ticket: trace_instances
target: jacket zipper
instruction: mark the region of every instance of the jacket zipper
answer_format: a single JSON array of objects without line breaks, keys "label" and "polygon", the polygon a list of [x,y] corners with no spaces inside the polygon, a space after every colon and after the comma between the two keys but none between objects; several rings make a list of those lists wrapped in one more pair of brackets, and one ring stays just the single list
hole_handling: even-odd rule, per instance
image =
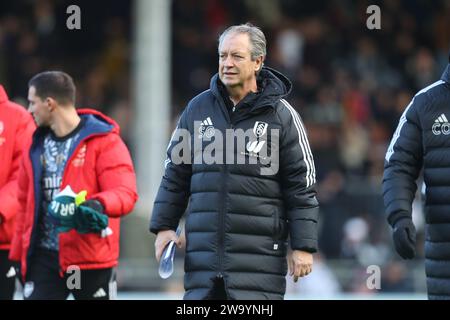
[{"label": "jacket zipper", "polygon": [[[221,200],[221,210],[219,213],[219,222],[218,229],[219,227],[218,237],[218,241],[219,257],[218,261],[219,265],[219,272],[218,277],[223,279],[223,266],[224,244],[225,224],[226,204],[227,206],[226,199],[228,191],[227,180],[228,168],[226,162],[224,160],[222,175],[222,188],[223,196]],[[230,124],[230,128],[233,129],[234,128],[233,124]],[[226,155],[225,156],[226,159]]]},{"label": "jacket zipper", "polygon": [[226,174],[227,167],[226,169],[226,164],[224,164],[222,174],[222,186],[223,196],[221,200],[221,211],[219,212],[218,239],[218,252],[219,250],[218,258],[219,272],[218,277],[221,278],[223,277],[223,265],[224,245],[224,232],[225,234],[224,225],[225,225],[224,220],[225,220],[226,202],[225,198],[226,198]]}]

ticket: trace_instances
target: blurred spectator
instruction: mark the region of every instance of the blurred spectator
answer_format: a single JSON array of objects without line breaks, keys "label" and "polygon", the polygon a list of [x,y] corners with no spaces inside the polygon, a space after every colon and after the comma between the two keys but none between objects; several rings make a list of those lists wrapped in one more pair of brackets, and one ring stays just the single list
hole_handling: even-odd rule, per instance
[{"label": "blurred spectator", "polygon": [[403,264],[397,261],[392,261],[386,265],[382,267],[381,288],[383,292],[397,293],[402,292],[410,292],[414,290],[413,284],[413,280],[409,279],[407,270]]}]

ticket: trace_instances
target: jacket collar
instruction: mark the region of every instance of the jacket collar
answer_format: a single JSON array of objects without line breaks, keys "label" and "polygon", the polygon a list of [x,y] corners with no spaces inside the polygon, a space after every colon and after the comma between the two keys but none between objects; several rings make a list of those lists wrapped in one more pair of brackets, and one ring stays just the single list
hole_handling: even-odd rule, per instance
[{"label": "jacket collar", "polygon": [[450,63],[449,63],[443,73],[441,77],[441,80],[446,81],[444,82],[450,83]]},{"label": "jacket collar", "polygon": [[[81,140],[89,136],[111,132],[119,133],[120,129],[118,125],[115,121],[99,112],[95,110],[89,109],[80,109],[76,111],[83,120],[83,124],[79,132],[78,139]],[[37,129],[34,135],[38,139],[43,138],[50,130],[48,127],[42,127]]]},{"label": "jacket collar", "polygon": [[[262,107],[269,106],[274,108],[279,100],[289,94],[292,88],[292,85],[288,78],[279,72],[273,69],[267,67],[263,67],[257,78],[258,84],[258,94],[253,94],[249,97],[244,98],[242,102],[246,102],[251,105],[252,110]],[[217,99],[223,100],[223,95],[220,88],[223,85],[217,73],[212,78],[210,84],[210,90]]]}]

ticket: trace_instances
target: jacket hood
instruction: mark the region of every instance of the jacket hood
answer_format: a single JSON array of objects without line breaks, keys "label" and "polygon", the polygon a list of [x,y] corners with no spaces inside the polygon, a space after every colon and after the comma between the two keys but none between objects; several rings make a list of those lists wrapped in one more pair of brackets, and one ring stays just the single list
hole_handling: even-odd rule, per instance
[{"label": "jacket hood", "polygon": [[86,125],[90,127],[93,131],[97,131],[96,129],[101,132],[104,131],[110,131],[114,133],[120,134],[120,128],[116,121],[100,112],[96,110],[92,109],[78,109],[77,111],[78,115],[86,120]]},{"label": "jacket hood", "polygon": [[449,63],[443,73],[441,77],[441,80],[446,81],[444,82],[450,83],[450,63]]},{"label": "jacket hood", "polygon": [[[260,89],[260,93],[254,103],[254,108],[265,106],[270,106],[275,107],[277,102],[282,98],[288,95],[292,89],[292,85],[289,79],[281,73],[273,69],[264,66],[257,77],[258,89]],[[212,78],[210,84],[210,90],[216,98],[221,99],[219,84],[221,81],[218,74],[215,74]]]}]

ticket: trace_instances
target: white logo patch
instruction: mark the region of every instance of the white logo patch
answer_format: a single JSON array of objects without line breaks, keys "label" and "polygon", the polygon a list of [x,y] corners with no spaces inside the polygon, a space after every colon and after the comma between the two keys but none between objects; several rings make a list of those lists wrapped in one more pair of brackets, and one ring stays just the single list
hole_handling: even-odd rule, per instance
[{"label": "white logo patch", "polygon": [[262,136],[267,132],[268,124],[269,123],[258,121],[256,121],[253,130],[253,132],[257,138],[261,137]]},{"label": "white logo patch", "polygon": [[251,141],[247,143],[246,147],[247,151],[255,153],[259,153],[262,148],[264,145],[266,141]]},{"label": "white logo patch", "polygon": [[446,114],[441,114],[435,121],[432,127],[432,131],[434,135],[441,135],[441,134],[445,135],[449,135],[450,133],[450,124],[447,119],[445,115]]},{"label": "white logo patch", "polygon": [[104,238],[113,234],[113,232],[111,228],[109,227],[106,228],[101,231],[101,237]]},{"label": "white logo patch", "polygon": [[208,117],[204,120],[203,120],[199,128],[199,138],[202,139],[204,135],[207,139],[211,139],[214,135],[215,133],[215,129],[213,125],[212,121],[210,117]]},{"label": "white logo patch", "polygon": [[[1,120],[0,122],[0,136],[3,133],[4,129],[4,124]],[[0,137],[0,146],[3,145],[4,141],[5,143],[6,138],[2,137]]]},{"label": "white logo patch", "polygon": [[14,267],[11,267],[7,273],[6,276],[7,278],[11,278],[15,276],[16,276],[16,272]]},{"label": "white logo patch", "polygon": [[99,288],[93,295],[94,298],[98,298],[105,297],[106,295],[106,293],[104,289],[103,288]]}]

